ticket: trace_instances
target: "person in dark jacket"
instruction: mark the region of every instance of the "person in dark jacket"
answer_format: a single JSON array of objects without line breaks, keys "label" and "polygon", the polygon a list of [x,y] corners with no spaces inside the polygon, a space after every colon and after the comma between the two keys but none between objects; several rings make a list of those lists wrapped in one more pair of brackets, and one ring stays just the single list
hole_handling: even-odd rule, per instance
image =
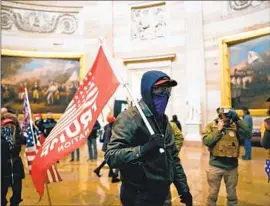
[{"label": "person in dark jacket", "polygon": [[[243,119],[247,124],[248,125],[250,130],[250,135],[248,135],[252,138],[253,122],[253,120],[251,116],[248,108],[244,106],[242,110],[244,114]],[[245,139],[244,141],[245,155],[242,156],[242,159],[245,160],[251,160],[252,149],[251,140],[252,139]]]},{"label": "person in dark jacket", "polygon": [[[104,151],[105,153],[107,149],[107,145],[109,142],[112,134],[111,129],[112,131],[112,126],[115,120],[115,117],[111,116],[108,116],[107,119],[108,124],[105,125],[104,130],[103,138],[104,140],[102,148],[103,153]],[[109,169],[109,177],[112,177],[112,183],[118,182],[121,180],[117,178],[118,176],[118,170],[117,168],[115,174],[110,166]],[[105,159],[94,171],[95,174],[99,177],[101,177],[100,172],[100,171],[106,163]]]},{"label": "person in dark jacket", "polygon": [[40,124],[39,122],[40,125],[41,123],[43,128],[38,128],[41,129],[42,133],[44,134],[45,138],[47,138],[52,130],[56,125],[57,123],[54,118],[53,119],[52,113],[49,112],[47,115],[47,119],[43,120]]},{"label": "person in dark jacket", "polygon": [[180,131],[182,131],[182,127],[180,121],[178,119],[177,115],[173,115],[172,118],[171,122],[174,122],[176,124]]},{"label": "person in dark jacket", "polygon": [[87,144],[88,143],[89,159],[90,161],[97,160],[97,142],[96,142],[98,131],[101,127],[100,128],[100,124],[97,119],[95,123],[95,124],[88,138]]},{"label": "person in dark jacket", "polygon": [[21,196],[22,190],[22,181],[25,177],[24,168],[20,155],[21,149],[22,144],[25,144],[25,139],[22,134],[17,117],[13,114],[7,112],[1,115],[1,205],[6,206],[7,202],[6,197],[9,187],[12,187],[13,194],[10,200],[10,206],[18,206],[22,200]]},{"label": "person in dark jacket", "polygon": [[112,135],[105,154],[106,161],[111,167],[120,169],[122,185],[121,186],[120,197],[121,201],[124,206],[163,206],[169,191],[171,183],[174,183],[180,196],[181,202],[189,206],[192,206],[192,197],[182,165],[181,165],[174,139],[174,134],[169,122],[168,118],[165,114],[165,110],[171,93],[171,88],[177,85],[177,82],[161,71],[149,71],[144,73],[141,82],[141,91],[142,99],[139,103],[142,110],[154,131],[154,135],[150,134],[141,116],[136,107],[132,107],[119,114],[113,126]]}]

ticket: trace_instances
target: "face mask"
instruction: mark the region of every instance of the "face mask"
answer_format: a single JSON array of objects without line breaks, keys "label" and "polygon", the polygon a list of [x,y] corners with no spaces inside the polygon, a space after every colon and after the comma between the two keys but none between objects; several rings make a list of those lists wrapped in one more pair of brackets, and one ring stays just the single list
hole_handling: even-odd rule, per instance
[{"label": "face mask", "polygon": [[165,111],[168,101],[169,98],[168,95],[161,95],[163,96],[158,95],[154,95],[153,98],[153,103],[156,111],[160,116],[164,115]]}]

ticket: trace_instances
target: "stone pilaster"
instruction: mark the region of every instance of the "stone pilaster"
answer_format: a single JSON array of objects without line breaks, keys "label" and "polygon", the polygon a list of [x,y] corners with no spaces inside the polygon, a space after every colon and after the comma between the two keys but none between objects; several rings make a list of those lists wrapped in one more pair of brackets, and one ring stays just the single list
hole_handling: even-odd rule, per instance
[{"label": "stone pilaster", "polygon": [[202,1],[190,1],[192,2],[185,1],[184,6],[185,4],[186,30],[186,46],[185,50],[186,62],[186,73],[188,81],[188,93],[186,101],[189,109],[188,113],[188,117],[186,121],[187,133],[185,136],[185,140],[192,141],[201,141],[200,127],[202,120],[203,104],[205,103],[204,99],[205,95],[205,79],[204,68],[205,70],[204,61],[204,47],[203,32],[202,9]]}]

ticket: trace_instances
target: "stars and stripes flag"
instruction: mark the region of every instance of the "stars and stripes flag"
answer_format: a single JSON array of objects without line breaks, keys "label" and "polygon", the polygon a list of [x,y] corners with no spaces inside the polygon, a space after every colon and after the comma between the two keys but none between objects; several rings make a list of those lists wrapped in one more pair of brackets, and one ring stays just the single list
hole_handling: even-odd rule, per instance
[{"label": "stars and stripes flag", "polygon": [[66,109],[64,113],[39,150],[34,160],[32,167],[32,178],[35,186],[41,198],[43,195],[46,170],[59,160],[62,159],[81,146],[87,139],[96,121],[102,110],[116,90],[120,83],[110,64],[102,46],[100,46],[95,60],[91,68],[81,82],[79,87],[73,98]]},{"label": "stars and stripes flag", "polygon": [[[23,110],[24,115],[23,126],[23,132],[24,136],[26,139],[26,146],[25,153],[27,161],[29,172],[31,175],[32,168],[32,164],[39,149],[40,149],[41,145],[45,140],[45,138],[41,131],[37,128],[32,125],[30,104],[28,99],[27,90],[25,92]],[[62,180],[54,164],[47,170],[46,175],[45,183],[49,183],[54,182],[58,182],[62,181]]]},{"label": "stars and stripes flag", "polygon": [[[29,110],[30,106],[28,98],[28,96],[25,92],[24,98],[23,111],[24,117],[22,125],[23,132],[26,132],[27,131],[30,124],[30,114],[31,112]],[[27,92],[26,88],[25,91]]]}]

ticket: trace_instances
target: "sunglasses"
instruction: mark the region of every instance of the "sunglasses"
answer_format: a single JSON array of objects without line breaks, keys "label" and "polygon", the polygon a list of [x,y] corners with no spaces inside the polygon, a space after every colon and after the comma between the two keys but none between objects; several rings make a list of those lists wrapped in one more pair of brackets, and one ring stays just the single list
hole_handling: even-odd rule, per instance
[{"label": "sunglasses", "polygon": [[167,95],[165,96],[170,96],[171,94],[171,92],[172,88],[170,87],[164,87],[154,86],[152,92],[152,94],[159,96],[163,96]]}]

